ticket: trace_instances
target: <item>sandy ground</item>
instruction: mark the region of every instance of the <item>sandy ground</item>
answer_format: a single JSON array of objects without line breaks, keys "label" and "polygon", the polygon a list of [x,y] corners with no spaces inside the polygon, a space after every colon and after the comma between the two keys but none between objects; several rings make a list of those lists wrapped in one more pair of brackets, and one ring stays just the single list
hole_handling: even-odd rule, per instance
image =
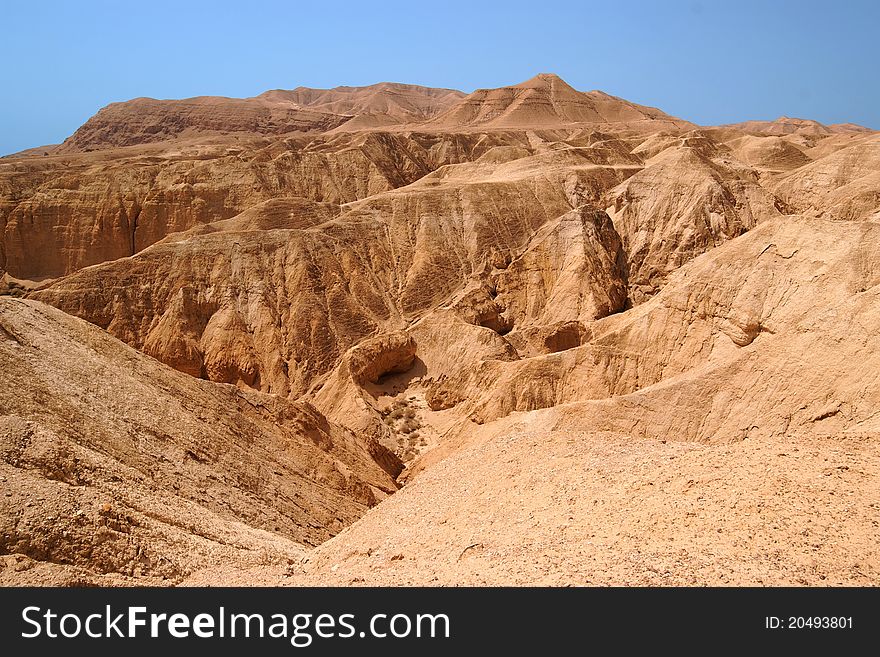
[{"label": "sandy ground", "polygon": [[634,439],[627,436],[568,432],[533,432],[525,428],[471,448],[431,468],[349,528],[294,565],[242,570],[201,571],[188,584],[343,585],[780,585],[876,585],[880,580],[880,450],[873,439],[854,437],[746,441],[722,446]]}]

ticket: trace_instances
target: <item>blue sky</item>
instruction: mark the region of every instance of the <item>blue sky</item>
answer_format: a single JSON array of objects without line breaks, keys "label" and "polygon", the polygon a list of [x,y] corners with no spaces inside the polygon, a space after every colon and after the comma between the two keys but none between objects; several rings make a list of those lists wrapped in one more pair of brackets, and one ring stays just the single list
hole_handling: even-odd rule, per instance
[{"label": "blue sky", "polygon": [[69,2],[1,0],[0,15],[0,154],[62,140],[104,104],[140,96],[175,98],[202,95],[251,96],[274,87],[360,85],[387,80],[470,90],[516,83],[541,72],[555,72],[580,90],[599,89],[705,125],[794,115],[830,123],[852,121],[880,129],[880,37],[880,3],[872,1],[827,2],[783,0],[712,2],[708,0],[532,2],[423,1],[393,2],[245,2],[87,1]]}]

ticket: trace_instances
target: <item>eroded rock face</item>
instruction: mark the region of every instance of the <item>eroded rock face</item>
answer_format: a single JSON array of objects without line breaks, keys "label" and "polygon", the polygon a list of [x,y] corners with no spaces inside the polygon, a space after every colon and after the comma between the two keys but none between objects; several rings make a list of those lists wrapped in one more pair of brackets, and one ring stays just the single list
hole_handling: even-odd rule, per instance
[{"label": "eroded rock face", "polygon": [[269,141],[248,135],[238,137],[196,138],[137,148],[104,150],[93,153],[14,161],[0,165],[0,223],[3,233],[0,268],[17,278],[39,280],[58,277],[81,268],[135,254],[172,233],[231,218],[265,202],[283,198],[295,198],[339,205],[409,184],[441,166],[476,158],[501,140],[494,135],[352,134],[315,138],[287,137]]},{"label": "eroded rock face", "polygon": [[[409,186],[352,203],[337,214],[325,204],[265,202],[238,217],[172,236],[130,258],[82,270],[36,293],[35,297],[102,326],[119,338],[184,371],[219,382],[238,383],[274,393],[297,396],[307,391],[316,377],[330,371],[345,350],[378,331],[395,330],[452,299],[476,278],[495,289],[509,324],[598,317],[621,309],[625,303],[621,243],[605,213],[586,206],[571,207],[595,195],[583,184],[574,192],[576,180],[617,182],[623,174],[605,164],[581,170],[591,155],[588,149],[538,156],[510,170],[512,163],[469,165],[482,171],[482,179],[464,180],[459,172],[437,172]],[[532,303],[530,295],[547,295],[550,302]],[[568,298],[578,298],[570,309]]]},{"label": "eroded rock face", "polygon": [[347,357],[349,371],[353,380],[361,386],[379,383],[382,377],[408,371],[412,368],[416,353],[416,344],[412,336],[402,332],[397,332],[366,340],[359,344],[350,351]]},{"label": "eroded rock face", "polygon": [[[126,342],[191,375],[292,397],[307,393],[360,340],[399,329],[448,305],[466,322],[495,331],[521,356],[566,351],[590,332],[553,336],[551,327],[562,322],[589,323],[645,302],[662,289],[669,275],[691,259],[787,211],[792,207],[765,187],[779,175],[781,190],[799,170],[752,169],[752,153],[784,151],[779,137],[742,136],[729,130],[661,132],[649,137],[618,136],[596,131],[517,132],[505,129],[483,134],[365,132],[323,136],[307,142],[289,138],[265,145],[245,163],[242,153],[211,159],[187,175],[192,190],[227,179],[225,209],[231,194],[249,208],[225,220],[226,210],[193,216],[197,203],[185,197],[170,204],[168,193],[153,191],[138,216],[133,257],[76,272],[33,295],[103,327]],[[862,162],[873,142],[869,135],[822,153],[808,144],[788,145],[807,160],[806,169],[840,160]],[[238,195],[243,170],[265,181],[267,168],[288,187],[258,185],[259,191]],[[332,173],[354,156],[370,164],[344,179]],[[20,230],[19,204],[6,222],[7,236]],[[382,172],[381,183],[374,187],[372,170]],[[122,160],[112,165],[131,171],[133,165]],[[21,257],[8,252],[6,261],[14,265]],[[314,173],[321,185],[305,184]],[[753,338],[748,328],[740,341]],[[186,229],[163,238],[168,230]]]},{"label": "eroded rock face", "polygon": [[383,459],[384,450],[390,452],[394,447],[391,433],[386,425],[382,423],[377,400],[383,389],[383,382],[397,375],[412,372],[421,361],[417,359],[417,345],[411,334],[402,331],[367,339],[348,350],[314,395],[313,402],[328,418],[344,418],[343,423],[357,434],[366,438],[373,444],[383,446],[374,455],[377,460],[392,476],[397,477],[404,468],[399,458]]},{"label": "eroded rock face", "polygon": [[804,213],[840,220],[858,221],[877,218],[880,183],[880,137],[874,134],[865,138],[841,143],[843,147],[800,168],[794,170],[779,180],[774,191],[793,208]]},{"label": "eroded rock face", "polygon": [[[838,400],[850,409],[846,426],[855,426],[879,402],[873,370],[855,366],[858,359],[868,357],[862,342],[841,347],[849,363],[815,352],[823,341],[830,340],[831,318],[847,311],[834,309],[838,300],[859,309],[859,322],[866,326],[876,321],[867,310],[871,291],[880,283],[880,251],[876,247],[877,224],[847,224],[792,216],[769,221],[737,240],[713,250],[678,271],[655,298],[627,312],[609,316],[581,329],[570,327],[583,343],[566,350],[510,362],[486,360],[473,369],[462,369],[457,377],[440,382],[434,396],[449,397],[452,389],[465,404],[461,411],[483,424],[514,412],[547,408],[576,401],[615,398],[694,395],[680,421],[688,427],[675,429],[681,437],[703,440],[736,439],[739,421],[746,432],[805,430],[815,413],[804,409],[823,406],[827,389],[813,373],[832,366],[840,373]],[[759,420],[748,413],[744,402],[738,415],[719,401],[698,411],[712,396],[715,389],[725,399],[738,394],[766,407]],[[650,416],[637,422],[654,437],[661,437],[668,425],[677,421]],[[809,366],[793,354],[811,344]],[[639,414],[634,406],[617,425],[613,419],[614,431]],[[709,421],[706,414],[716,413],[725,418],[725,430]],[[762,373],[781,369],[790,372],[783,385],[778,377]],[[627,402],[612,402],[627,409]]]},{"label": "eroded rock face", "polygon": [[775,198],[761,187],[754,172],[708,157],[695,148],[685,146],[664,150],[646,163],[645,168],[609,192],[610,211],[628,258],[628,282],[633,302],[639,303],[658,291],[670,273],[696,256],[730,239],[737,237],[764,220],[778,215]]},{"label": "eroded rock face", "polygon": [[627,304],[627,270],[626,257],[620,237],[608,215],[594,207],[582,206],[563,215],[537,232],[528,249],[492,278],[496,293],[495,302],[505,309],[505,317],[512,326],[522,327],[547,325],[563,321],[590,321],[621,311]]}]

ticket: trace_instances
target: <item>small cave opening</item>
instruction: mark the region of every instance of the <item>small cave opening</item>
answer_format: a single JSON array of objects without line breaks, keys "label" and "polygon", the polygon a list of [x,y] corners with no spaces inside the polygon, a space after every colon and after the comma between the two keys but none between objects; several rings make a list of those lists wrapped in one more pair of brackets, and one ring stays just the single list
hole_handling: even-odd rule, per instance
[{"label": "small cave opening", "polygon": [[396,385],[405,387],[414,379],[420,378],[426,374],[427,368],[424,362],[416,356],[407,364],[392,368],[380,374],[372,384],[379,387],[391,385]]},{"label": "small cave opening", "polygon": [[502,315],[502,311],[494,304],[476,315],[474,323],[479,326],[492,330],[500,335],[504,336],[512,331],[514,326],[512,321]]},{"label": "small cave opening", "polygon": [[579,322],[571,322],[563,324],[545,337],[543,343],[547,353],[555,353],[564,351],[578,347],[582,345],[587,332],[585,327]]}]

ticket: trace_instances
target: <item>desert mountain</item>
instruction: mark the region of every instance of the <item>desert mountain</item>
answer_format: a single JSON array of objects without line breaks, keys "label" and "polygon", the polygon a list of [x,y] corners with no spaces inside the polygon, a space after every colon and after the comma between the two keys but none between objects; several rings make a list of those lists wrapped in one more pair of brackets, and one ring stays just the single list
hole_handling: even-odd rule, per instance
[{"label": "desert mountain", "polygon": [[350,117],[302,108],[292,103],[261,98],[251,99],[237,99],[218,97],[198,97],[184,100],[158,100],[150,98],[140,98],[125,102],[111,104],[101,110],[55,150],[59,153],[86,152],[99,149],[166,141],[177,138],[211,134],[242,133],[253,135],[278,135],[291,132],[322,132],[344,123]]},{"label": "desert mountain", "polygon": [[693,127],[692,124],[671,117],[656,109],[642,106],[596,91],[584,93],[575,90],[555,74],[540,74],[515,86],[492,89],[480,89],[465,97],[443,114],[427,122],[427,126],[440,129],[469,128],[541,128],[570,126],[576,124],[627,124],[631,128],[650,127],[654,129]]},{"label": "desert mountain", "polygon": [[765,135],[789,135],[793,134],[806,135],[826,135],[846,133],[868,133],[875,132],[870,129],[854,123],[843,123],[827,125],[814,120],[782,116],[772,121],[765,121],[755,120],[721,126],[744,132],[748,134]]},{"label": "desert mountain", "polygon": [[[876,133],[785,119],[766,129],[752,123],[704,128],[600,92],[579,92],[554,75],[542,74],[518,85],[469,93],[394,84],[271,92],[246,100],[137,101],[105,109],[58,151],[0,160],[0,265],[5,293],[26,299],[0,301],[0,357],[13,376],[0,397],[5,483],[43,497],[58,514],[82,510],[89,522],[52,533],[52,522],[21,493],[8,494],[4,543],[11,581],[46,571],[87,581],[140,577],[207,583],[556,583],[875,583],[879,576],[877,514],[870,487],[879,470],[875,418],[880,407],[877,292],[880,281],[880,143]],[[105,502],[133,522],[133,558],[88,560]],[[193,528],[177,520],[195,508],[206,525]],[[137,561],[138,545],[153,545],[147,566]],[[69,463],[75,475],[57,474],[46,462]]]},{"label": "desert mountain", "polygon": [[355,120],[357,126],[372,123],[376,126],[418,122],[433,116],[461,97],[463,93],[453,90],[389,83],[362,87],[339,87],[329,90],[300,87],[293,90],[272,90],[253,98],[242,99],[208,96],[177,100],[161,100],[142,98],[111,104],[102,109],[52,152],[73,153],[167,141],[182,138],[228,135],[273,136],[290,133],[321,133]]},{"label": "desert mountain", "polygon": [[330,89],[318,89],[299,87],[293,90],[274,90],[266,92],[258,97],[275,102],[286,102],[333,114],[352,116],[352,120],[345,124],[345,129],[349,130],[356,126],[368,127],[364,124],[385,125],[415,123],[431,118],[446,109],[465,95],[461,91],[449,89],[430,88],[420,86],[386,82],[362,87],[341,86]]}]

